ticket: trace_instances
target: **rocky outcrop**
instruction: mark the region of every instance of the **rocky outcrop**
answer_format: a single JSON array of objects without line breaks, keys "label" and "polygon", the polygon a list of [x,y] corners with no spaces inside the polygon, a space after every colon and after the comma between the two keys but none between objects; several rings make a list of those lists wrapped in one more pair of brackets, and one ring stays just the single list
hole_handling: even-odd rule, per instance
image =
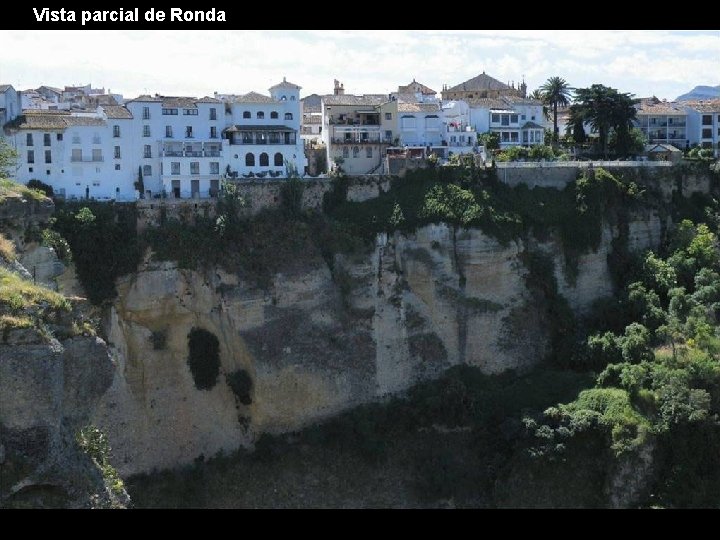
[{"label": "rocky outcrop", "polygon": [[[561,250],[557,241],[527,246],[519,241],[505,245],[475,229],[456,229],[443,224],[426,226],[409,235],[379,235],[375,247],[364,255],[336,256],[331,269],[322,261],[292,273],[275,275],[268,290],[260,290],[239,276],[215,270],[204,273],[179,269],[174,263],[145,260],[137,272],[118,281],[119,295],[106,321],[106,334],[119,368],[93,419],[109,433],[116,465],[123,475],[172,467],[252,444],[259,432],[288,432],[355,405],[386,398],[459,363],[473,364],[488,373],[527,368],[544,357],[549,350],[548,325],[543,308],[524,285],[527,271],[521,259],[525,249],[545,249],[554,256],[560,291],[577,311],[585,310],[596,299],[612,292],[606,259],[618,230],[606,225],[600,250],[581,256],[574,283],[564,278]],[[200,389],[189,366],[188,336],[195,329],[203,329],[217,338],[220,364],[209,388]],[[660,222],[655,219],[630,224],[628,245],[641,250],[659,242]],[[232,377],[241,371],[251,380],[244,398],[232,389]]]},{"label": "rocky outcrop", "polygon": [[44,336],[35,329],[10,331],[0,345],[0,479],[0,507],[69,507],[120,506],[124,503],[107,489],[101,473],[95,463],[84,453],[79,450],[76,438],[78,431],[87,424],[95,405],[110,385],[114,367],[105,344],[100,338],[79,336],[61,342]]}]

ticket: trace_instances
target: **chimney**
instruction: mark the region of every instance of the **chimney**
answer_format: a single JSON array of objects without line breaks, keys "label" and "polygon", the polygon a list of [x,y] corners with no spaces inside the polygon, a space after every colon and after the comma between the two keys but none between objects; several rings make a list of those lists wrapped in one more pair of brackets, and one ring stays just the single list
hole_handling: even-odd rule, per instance
[{"label": "chimney", "polygon": [[344,95],[344,87],[336,78],[334,81],[334,95]]}]

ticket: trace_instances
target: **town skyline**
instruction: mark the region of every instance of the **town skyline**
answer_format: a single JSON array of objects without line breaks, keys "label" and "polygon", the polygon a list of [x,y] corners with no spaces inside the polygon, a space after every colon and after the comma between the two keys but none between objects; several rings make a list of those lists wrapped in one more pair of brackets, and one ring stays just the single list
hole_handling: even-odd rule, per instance
[{"label": "town skyline", "polygon": [[[202,96],[223,93],[264,92],[282,76],[302,87],[301,95],[332,93],[333,79],[341,80],[348,94],[390,93],[414,79],[441,93],[444,85],[452,86],[483,72],[503,82],[518,85],[524,79],[530,93],[553,75],[564,77],[573,88],[601,83],[641,97],[655,96],[669,101],[699,85],[717,85],[720,81],[710,79],[720,71],[720,31],[674,31],[652,30],[630,31],[500,31],[496,30],[480,31],[311,31],[106,31],[101,34],[78,31],[4,31],[0,36],[0,43],[8,50],[23,50],[23,55],[5,60],[0,68],[0,80],[22,90],[44,85],[61,87],[76,84],[93,84],[130,98],[143,94]],[[53,50],[52,62],[48,62],[47,50]],[[87,45],[99,35],[103,41]]]}]

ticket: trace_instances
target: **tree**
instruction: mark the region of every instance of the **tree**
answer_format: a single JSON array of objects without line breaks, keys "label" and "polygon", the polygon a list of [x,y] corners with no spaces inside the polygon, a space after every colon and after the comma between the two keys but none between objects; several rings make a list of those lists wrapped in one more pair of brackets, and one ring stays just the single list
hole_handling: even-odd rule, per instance
[{"label": "tree", "polygon": [[500,141],[499,134],[495,132],[489,131],[478,135],[478,140],[479,144],[483,145],[488,150],[499,149]]},{"label": "tree", "polygon": [[12,147],[2,135],[0,135],[0,177],[5,177],[9,176],[9,168],[14,165],[17,154],[16,150]]},{"label": "tree", "polygon": [[571,118],[575,121],[583,120],[590,123],[593,129],[599,136],[599,144],[603,154],[607,157],[609,137],[612,129],[616,131],[616,149],[621,153],[626,153],[629,145],[629,133],[636,115],[635,102],[630,93],[620,93],[615,89],[599,84],[594,84],[588,88],[580,88],[575,90],[575,102],[571,107]]},{"label": "tree", "polygon": [[571,88],[563,78],[557,76],[553,76],[548,79],[540,88],[542,99],[543,102],[552,107],[553,113],[553,142],[557,142],[559,136],[559,132],[557,120],[557,116],[558,106],[567,106],[569,102]]},{"label": "tree", "polygon": [[135,188],[139,193],[140,198],[143,199],[144,197],[144,181],[142,169],[142,166],[138,166],[138,179],[135,183],[134,186]]}]

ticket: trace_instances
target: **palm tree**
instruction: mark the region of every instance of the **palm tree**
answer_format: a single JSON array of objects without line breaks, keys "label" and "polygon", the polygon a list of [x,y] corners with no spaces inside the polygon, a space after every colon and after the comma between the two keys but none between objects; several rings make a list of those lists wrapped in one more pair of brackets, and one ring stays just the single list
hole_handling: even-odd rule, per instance
[{"label": "palm tree", "polygon": [[553,76],[548,79],[540,88],[544,103],[551,105],[553,110],[554,142],[557,142],[559,137],[558,133],[557,116],[558,106],[567,106],[569,102],[571,88],[563,78],[557,76]]}]

